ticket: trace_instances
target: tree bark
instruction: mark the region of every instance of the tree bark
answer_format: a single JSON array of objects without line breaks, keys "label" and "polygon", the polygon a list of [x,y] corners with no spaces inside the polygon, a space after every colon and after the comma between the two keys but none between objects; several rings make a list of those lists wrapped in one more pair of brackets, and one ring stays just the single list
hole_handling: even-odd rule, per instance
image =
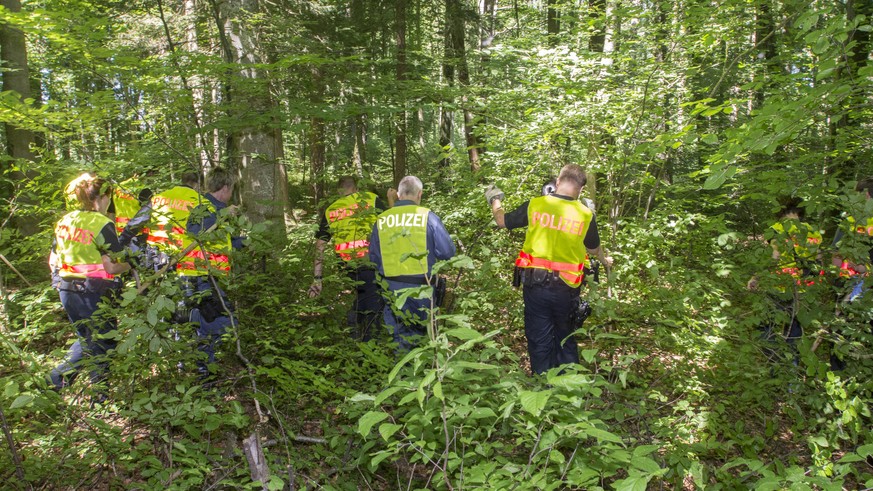
[{"label": "tree bark", "polygon": [[[399,103],[405,107],[404,82],[407,76],[406,43],[406,29],[407,25],[406,14],[406,0],[395,0],[395,24],[396,46],[396,80],[401,93]],[[405,110],[400,110],[396,116],[395,150],[393,174],[395,186],[407,173],[407,116]]]},{"label": "tree bark", "polygon": [[[8,24],[0,24],[0,55],[4,68],[2,75],[3,91],[13,91],[18,93],[22,102],[31,97],[31,85],[24,32]],[[5,127],[6,148],[7,154],[11,159],[6,165],[15,167],[17,161],[34,161],[36,157],[31,147],[36,141],[33,131],[6,122]],[[25,237],[38,233],[38,221],[15,214],[13,221],[14,228]],[[18,194],[14,187],[3,184],[0,188],[0,195],[11,202],[15,200],[28,205],[36,205],[34,201],[23,194]],[[19,0],[2,0],[1,5],[11,12],[20,12],[21,4]],[[12,183],[24,183],[28,178],[27,172],[16,171],[11,172]]]},{"label": "tree bark", "polygon": [[558,42],[558,35],[560,31],[560,18],[559,20],[560,13],[556,6],[557,0],[547,0],[547,32],[550,46],[556,46]]},{"label": "tree bark", "polygon": [[475,133],[475,119],[470,107],[470,98],[468,93],[470,81],[466,52],[465,32],[466,33],[463,11],[463,5],[460,0],[447,0],[447,17],[448,29],[451,33],[453,58],[456,65],[459,85],[464,91],[462,98],[462,105],[464,117],[464,132],[470,167],[474,173],[480,169],[480,145]]},{"label": "tree bark", "polygon": [[[1,24],[0,29],[0,54],[5,68],[2,73],[3,91],[14,91],[20,95],[22,101],[31,97],[31,87],[24,32],[7,24]],[[7,144],[7,154],[14,159],[33,160],[35,157],[31,149],[31,145],[34,141],[34,135],[32,131],[6,123],[5,128],[5,133]],[[21,11],[21,4],[19,0],[2,0],[2,6],[11,12],[16,13]]]},{"label": "tree bark", "polygon": [[269,220],[284,225],[277,229],[284,231],[285,209],[287,198],[287,177],[282,162],[284,157],[280,127],[277,120],[278,106],[271,96],[267,78],[256,65],[263,61],[254,32],[250,30],[249,24],[241,20],[251,13],[257,13],[257,2],[253,0],[213,0],[218,16],[226,61],[237,66],[236,72],[229,78],[228,95],[232,114],[242,125],[231,130],[228,154],[240,174],[240,197],[247,215],[255,223]]}]

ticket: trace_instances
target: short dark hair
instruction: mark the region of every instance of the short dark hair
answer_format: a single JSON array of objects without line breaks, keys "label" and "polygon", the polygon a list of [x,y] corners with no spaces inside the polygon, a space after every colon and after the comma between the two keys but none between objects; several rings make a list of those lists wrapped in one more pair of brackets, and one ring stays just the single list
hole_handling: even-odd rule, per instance
[{"label": "short dark hair", "polygon": [[357,190],[357,183],[355,177],[350,175],[346,175],[340,177],[337,182],[337,189],[353,190]]},{"label": "short dark hair", "polygon": [[859,192],[866,191],[869,196],[873,197],[873,177],[867,177],[858,181],[855,187],[855,191]]},{"label": "short dark hair", "polygon": [[201,179],[201,175],[199,172],[191,171],[182,174],[181,179],[182,184],[188,186],[192,187],[196,187],[200,185]]},{"label": "short dark hair", "polygon": [[587,177],[582,167],[576,164],[567,164],[561,169],[557,179],[559,181],[571,181],[578,185],[581,189],[587,182]]},{"label": "short dark hair", "polygon": [[777,217],[782,218],[790,214],[796,214],[801,220],[805,218],[805,208],[801,206],[802,198],[791,196],[789,197],[785,197],[779,200],[781,207]]},{"label": "short dark hair", "polygon": [[226,186],[231,187],[235,184],[235,179],[227,169],[220,167],[215,167],[209,173],[207,179],[207,192],[214,193]]}]

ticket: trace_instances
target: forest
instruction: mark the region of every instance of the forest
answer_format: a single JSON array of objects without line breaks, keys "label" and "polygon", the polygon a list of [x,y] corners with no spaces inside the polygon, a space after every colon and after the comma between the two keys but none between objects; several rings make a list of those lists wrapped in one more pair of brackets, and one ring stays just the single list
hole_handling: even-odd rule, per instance
[{"label": "forest", "polygon": [[[0,488],[25,490],[572,489],[658,490],[737,489],[873,489],[873,295],[866,294],[873,255],[873,201],[862,185],[873,173],[873,0],[0,0],[0,427]],[[49,374],[78,338],[53,286],[48,262],[56,225],[67,212],[64,187],[85,171],[119,185],[132,178],[157,193],[177,185],[185,173],[227,169],[237,182],[230,201],[240,212],[222,225],[245,241],[222,284],[239,320],[223,335],[209,384],[194,369],[202,362],[191,329],[171,320],[183,293],[173,274],[138,269],[107,309],[117,320],[103,393],[83,375],[61,390],[52,390]],[[456,256],[433,267],[448,281],[445,301],[432,311],[428,337],[410,352],[397,351],[384,325],[366,343],[352,337],[347,315],[357,287],[331,249],[324,254],[321,293],[311,297],[319,222],[344,175],[383,199],[408,174],[422,179],[422,204],[440,217],[458,250]],[[595,213],[602,247],[613,261],[581,288],[593,312],[575,333],[580,362],[533,374],[526,343],[523,290],[513,287],[513,268],[526,232],[499,229],[483,192],[492,184],[502,189],[507,213],[533,199],[565,164],[579,164],[588,176],[581,194]],[[798,241],[816,245],[801,255]]]}]

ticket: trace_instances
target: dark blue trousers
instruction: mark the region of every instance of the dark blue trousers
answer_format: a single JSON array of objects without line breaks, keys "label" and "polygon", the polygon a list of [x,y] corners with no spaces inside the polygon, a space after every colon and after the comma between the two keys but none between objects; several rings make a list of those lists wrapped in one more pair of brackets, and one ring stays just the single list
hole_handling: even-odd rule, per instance
[{"label": "dark blue trousers", "polygon": [[104,378],[108,365],[105,357],[109,351],[115,348],[116,340],[100,337],[116,329],[116,319],[96,313],[105,293],[88,291],[82,282],[74,282],[62,281],[59,288],[60,300],[71,322],[75,327],[79,338],[71,347],[65,360],[51,372],[50,377],[55,388],[60,389],[72,383],[80,370],[86,357],[94,357],[90,375],[92,383],[98,383]]},{"label": "dark blue trousers", "polygon": [[577,307],[579,296],[579,288],[571,287],[559,279],[554,278],[547,283],[536,285],[524,285],[523,290],[525,332],[532,371],[538,375],[562,364],[579,363],[578,347],[575,338],[572,334],[576,327],[571,325],[570,318],[572,311]]},{"label": "dark blue trousers", "polygon": [[[212,293],[214,287],[208,276],[199,276],[195,277],[182,277],[183,282],[190,282],[190,286],[185,287],[186,294],[192,291],[199,296],[199,303],[191,310],[190,321],[197,325],[198,349],[206,355],[206,361],[198,363],[198,371],[203,375],[208,375],[208,364],[215,363],[215,354],[221,338],[236,319],[233,315],[232,305],[223,290],[219,287],[215,298]],[[207,316],[204,311],[206,302],[210,302],[211,314]],[[223,310],[225,305],[230,312]]]},{"label": "dark blue trousers", "polygon": [[421,285],[389,281],[389,292],[385,303],[384,314],[385,323],[392,328],[394,342],[398,344],[397,353],[407,352],[417,346],[421,338],[427,336],[427,328],[432,302],[431,298],[417,299],[408,297],[398,312],[393,309],[393,300],[399,292],[404,289],[421,287]]},{"label": "dark blue trousers", "polygon": [[361,267],[347,271],[349,278],[355,282],[356,294],[353,306],[348,315],[348,324],[353,327],[353,338],[365,342],[378,335],[378,329],[383,310],[383,300],[376,279],[376,270],[370,267]]}]

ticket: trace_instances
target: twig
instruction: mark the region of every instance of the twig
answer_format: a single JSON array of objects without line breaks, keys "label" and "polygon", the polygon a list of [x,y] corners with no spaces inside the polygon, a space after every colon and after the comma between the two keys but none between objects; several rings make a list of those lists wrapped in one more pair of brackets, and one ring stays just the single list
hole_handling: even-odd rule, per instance
[{"label": "twig", "polygon": [[32,287],[33,285],[14,267],[1,253],[0,255],[0,259],[10,268],[26,283],[28,287]]},{"label": "twig", "polygon": [[0,407],[0,422],[2,422],[3,429],[12,458],[15,465],[16,477],[23,482],[25,478],[24,472],[20,455],[18,453],[13,437],[6,420],[2,407]]}]

